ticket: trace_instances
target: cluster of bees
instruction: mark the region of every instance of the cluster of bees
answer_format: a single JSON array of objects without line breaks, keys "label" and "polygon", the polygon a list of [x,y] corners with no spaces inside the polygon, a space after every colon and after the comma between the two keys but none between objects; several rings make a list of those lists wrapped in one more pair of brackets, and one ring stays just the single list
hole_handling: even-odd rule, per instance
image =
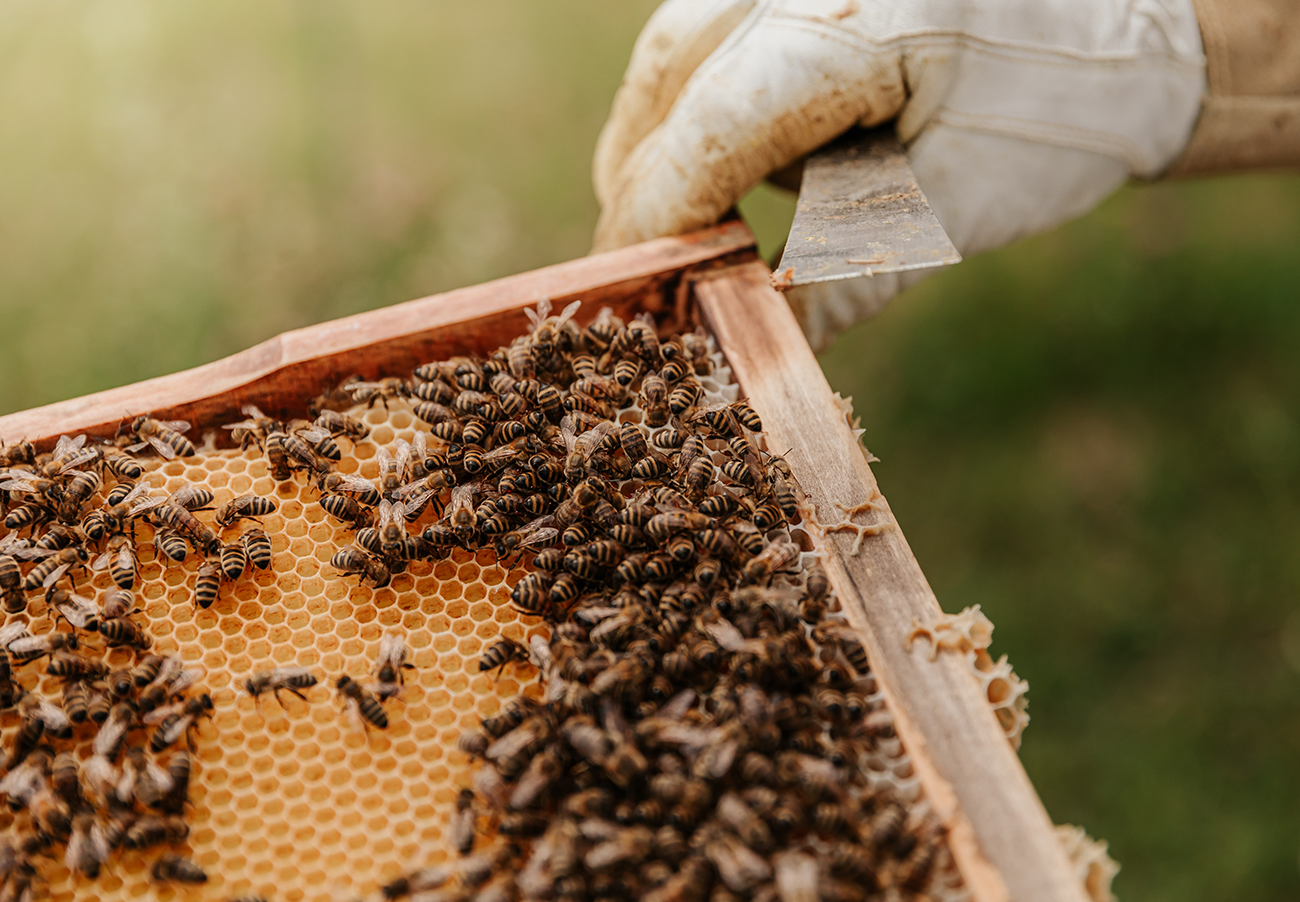
[{"label": "cluster of bees", "polygon": [[[115,851],[175,845],[185,839],[193,730],[214,708],[209,694],[186,695],[201,674],[182,667],[179,657],[150,654],[152,638],[130,617],[137,609],[134,589],[139,572],[137,526],[151,526],[157,561],[180,563],[193,551],[205,556],[195,584],[194,603],[206,608],[216,599],[222,582],[239,578],[249,567],[264,569],[271,565],[271,542],[265,531],[257,526],[228,541],[218,535],[245,519],[274,511],[271,499],[243,495],[217,508],[211,526],[194,515],[212,507],[213,492],[193,484],[166,496],[152,496],[137,452],[150,446],[165,459],[195,455],[186,423],[164,422],[141,416],[115,442],[88,443],[85,436],[61,437],[51,453],[40,455],[26,442],[0,449],[0,506],[8,533],[0,542],[0,593],[8,619],[0,631],[0,710],[16,708],[21,719],[4,752],[0,792],[19,819],[0,849],[0,900],[31,900],[39,879],[38,859],[61,856],[70,870],[95,879]],[[154,860],[150,872],[158,881],[203,882],[208,877],[196,863],[167,850]],[[25,690],[17,680],[23,668],[41,666],[61,686],[56,698]],[[107,569],[115,588],[89,598],[78,593],[77,576]],[[32,635],[32,618],[41,612],[69,627]],[[113,667],[110,654],[124,648],[133,661]]]},{"label": "cluster of bees", "polygon": [[[606,307],[586,328],[575,323],[576,303],[555,316],[541,303],[530,331],[490,354],[425,364],[408,377],[349,381],[315,399],[311,419],[282,422],[251,406],[225,429],[235,443],[260,448],[275,480],[310,480],[325,511],[353,532],[353,542],[332,556],[333,567],[371,587],[386,586],[413,561],[445,559],[456,549],[493,548],[501,561],[531,564],[509,596],[516,607],[549,623],[550,639],[497,640],[477,663],[481,672],[531,664],[542,672],[544,699],[517,698],[460,740],[460,749],[479,761],[456,803],[448,863],[410,872],[381,887],[384,900],[508,902],[519,898],[593,902],[642,895],[656,902],[905,898],[924,892],[943,836],[868,774],[867,758],[893,727],[876,698],[865,651],[839,615],[824,573],[791,536],[800,514],[799,489],[784,459],[764,449],[759,416],[747,405],[709,392],[715,357],[700,330],[662,340],[648,316],[625,322]],[[142,416],[111,443],[66,437],[46,456],[23,444],[3,449],[0,497],[10,534],[0,541],[0,593],[11,620],[0,632],[0,707],[18,707],[22,721],[8,748],[0,791],[31,822],[24,839],[0,849],[0,901],[31,899],[39,857],[62,851],[68,867],[93,878],[117,848],[175,844],[184,839],[191,733],[213,706],[207,694],[186,695],[198,675],[150,652],[149,635],[132,622],[138,525],[151,527],[157,561],[202,556],[192,600],[205,608],[248,569],[271,566],[271,540],[261,527],[240,524],[276,510],[272,498],[240,495],[200,520],[215,498],[201,485],[152,496],[135,453],[149,447],[165,459],[194,455],[187,424]],[[400,693],[409,652],[399,633],[383,635],[373,682],[339,675],[333,686],[360,727],[387,728],[386,701]],[[427,428],[377,449],[375,478],[342,471],[339,441],[360,442],[369,429],[345,412],[360,404],[408,407]],[[319,679],[301,667],[250,674],[242,687],[252,698],[311,689]],[[19,687],[10,670],[43,658],[62,686],[60,699],[41,699]],[[168,850],[151,867],[158,880],[204,881],[199,866]],[[69,627],[35,638],[26,631],[28,608],[41,602]],[[107,568],[115,588],[86,599],[77,593],[76,576]],[[134,663],[114,669],[85,646],[131,649]]]},{"label": "cluster of bees", "polygon": [[[250,419],[231,428],[260,443],[285,472],[304,471],[320,490],[323,509],[354,529],[355,542],[332,557],[335,569],[382,587],[412,561],[445,558],[453,548],[494,548],[499,558],[532,563],[510,594],[513,605],[550,623],[550,640],[498,640],[479,660],[481,672],[526,663],[543,672],[544,700],[518,699],[460,739],[459,748],[480,762],[456,802],[449,862],[403,874],[380,889],[383,900],[507,902],[518,898],[592,902],[642,896],[655,902],[749,899],[850,900],[919,895],[928,883],[943,836],[868,775],[865,761],[893,724],[878,702],[864,649],[837,611],[824,573],[790,536],[799,514],[798,488],[784,459],[762,448],[760,419],[747,404],[709,396],[704,384],[714,365],[706,336],[696,331],[661,340],[648,317],[624,322],[606,308],[584,329],[573,320],[576,304],[556,316],[540,304],[531,331],[485,357],[459,357],[418,367],[409,379],[352,380],[316,399],[320,426],[358,403],[408,406],[429,431],[378,450],[376,478],[338,472],[311,442],[249,410]],[[353,702],[382,700],[350,680]]]}]

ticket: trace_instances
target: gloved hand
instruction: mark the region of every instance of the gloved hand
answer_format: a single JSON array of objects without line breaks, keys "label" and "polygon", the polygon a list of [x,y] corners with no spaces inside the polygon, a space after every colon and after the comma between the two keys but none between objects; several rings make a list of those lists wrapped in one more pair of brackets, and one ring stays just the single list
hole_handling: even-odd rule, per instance
[{"label": "gloved hand", "polygon": [[[872,126],[894,118],[921,187],[958,249],[966,256],[1054,226],[1093,207],[1131,176],[1156,177],[1175,159],[1189,139],[1206,81],[1201,41],[1191,0],[667,0],[653,15],[637,43],[596,150],[593,182],[603,210],[594,236],[596,251],[710,225],[755,184],[856,124]],[[904,273],[792,290],[789,299],[815,349],[857,319],[870,314],[916,275]]]}]

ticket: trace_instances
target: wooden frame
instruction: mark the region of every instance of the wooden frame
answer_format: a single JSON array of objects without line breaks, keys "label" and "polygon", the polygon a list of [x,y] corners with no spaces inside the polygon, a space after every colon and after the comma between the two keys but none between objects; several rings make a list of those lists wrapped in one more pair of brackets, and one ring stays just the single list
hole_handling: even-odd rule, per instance
[{"label": "wooden frame", "polygon": [[712,331],[775,446],[793,448],[787,459],[814,509],[824,515],[842,505],[877,504],[860,518],[892,525],[852,554],[853,536],[835,532],[822,537],[829,575],[851,621],[861,634],[923,788],[947,829],[953,856],[977,902],[1085,902],[1084,890],[1057,840],[1049,818],[972,674],[955,655],[928,659],[928,646],[904,649],[914,621],[931,622],[942,612],[877,487],[874,477],[784,299],[769,285],[769,271],[753,254],[753,237],[741,222],[729,222],[689,236],[659,240],[291,332],[236,355],[193,370],[1,417],[0,439],[49,446],[60,433],[113,434],[125,416],[146,413],[215,425],[236,419],[241,405],[252,403],[274,414],[300,413],[321,387],[356,373],[369,378],[451,354],[489,349],[527,324],[523,309],[545,295],[558,305],[582,297],[584,320],[608,303],[621,312],[645,310],[683,320],[694,311]]}]

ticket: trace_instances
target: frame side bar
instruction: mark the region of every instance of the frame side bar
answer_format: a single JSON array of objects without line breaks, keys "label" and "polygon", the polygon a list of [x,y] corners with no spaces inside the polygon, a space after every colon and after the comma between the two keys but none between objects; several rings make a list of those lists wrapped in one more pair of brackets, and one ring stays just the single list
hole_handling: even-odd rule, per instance
[{"label": "frame side bar", "polygon": [[755,238],[742,221],[734,220],[689,235],[659,239],[287,332],[226,358],[196,368],[0,417],[0,440],[41,442],[63,433],[113,434],[122,419],[143,413],[206,422],[238,414],[240,406],[252,403],[273,415],[284,415],[353,373],[372,379],[382,371],[408,370],[428,360],[469,349],[486,352],[497,346],[501,334],[517,334],[529,326],[522,309],[547,296],[559,308],[574,298],[588,299],[580,318],[590,319],[598,303],[628,309],[683,269],[753,248]]},{"label": "frame side bar", "polygon": [[831,547],[824,564],[849,619],[864,640],[876,678],[894,713],[896,729],[915,765],[928,798],[948,831],[948,842],[967,885],[977,902],[1088,902],[1085,892],[1060,844],[1047,813],[972,674],[958,656],[944,653],[930,662],[928,642],[904,650],[914,622],[932,623],[942,611],[880,492],[865,457],[783,297],[770,287],[768,267],[758,262],[723,269],[694,283],[700,310],[775,447],[793,449],[786,457],[815,513],[833,523],[839,519],[836,502],[849,507],[874,500],[876,509],[857,515],[859,521],[893,523],[878,536],[863,538],[859,555],[852,555],[853,534],[827,532],[823,543]]}]

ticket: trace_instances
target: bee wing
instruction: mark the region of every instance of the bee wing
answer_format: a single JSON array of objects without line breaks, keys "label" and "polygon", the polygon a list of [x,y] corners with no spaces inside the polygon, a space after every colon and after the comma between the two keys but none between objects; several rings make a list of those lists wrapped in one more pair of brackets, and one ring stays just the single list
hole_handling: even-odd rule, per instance
[{"label": "bee wing", "polygon": [[557,319],[556,327],[560,327],[573,318],[581,306],[582,300],[575,300],[565,307]]},{"label": "bee wing", "polygon": [[409,493],[404,498],[404,506],[408,516],[413,515],[422,510],[431,498],[438,493],[438,489],[423,488],[423,482],[416,482],[407,487],[422,488],[423,490],[417,493]]},{"label": "bee wing", "polygon": [[250,404],[241,406],[241,413],[253,420],[265,419],[266,418],[262,411],[255,405]]},{"label": "bee wing", "polygon": [[[169,497],[163,496],[155,496],[146,498],[133,506],[130,511],[131,516],[138,516],[159,507],[164,504],[169,502]],[[147,493],[148,487],[146,484],[145,488]]]},{"label": "bee wing", "polygon": [[311,442],[318,442],[330,436],[329,430],[319,426],[304,426],[295,430],[299,436]]},{"label": "bee wing", "polygon": [[97,620],[98,612],[91,602],[77,596],[70,596],[68,601],[56,604],[56,608],[62,617],[77,629],[87,629],[89,625]]},{"label": "bee wing", "polygon": [[24,492],[35,492],[39,491],[39,484],[34,476],[29,474],[22,477],[8,480],[0,484],[0,489]]},{"label": "bee wing", "polygon": [[403,439],[397,439],[396,444],[397,451],[396,456],[396,464],[399,472],[404,474],[409,470],[411,461],[411,448],[408,442]]},{"label": "bee wing", "polygon": [[65,456],[74,452],[84,444],[86,438],[85,434],[74,437],[70,437],[66,435],[60,435],[57,441],[53,453],[53,457],[58,458]]},{"label": "bee wing", "polygon": [[191,428],[191,424],[187,421],[171,420],[169,421],[161,421],[161,425],[178,433],[183,433],[188,432]]},{"label": "bee wing", "polygon": [[93,794],[102,798],[106,796],[108,792],[116,783],[118,775],[114,766],[104,755],[97,752],[88,759],[83,767],[82,774],[86,784]]},{"label": "bee wing", "polygon": [[543,526],[534,528],[531,532],[522,536],[518,547],[522,548],[540,545],[549,545],[561,534],[557,527]]},{"label": "bee wing", "polygon": [[100,756],[107,756],[109,752],[115,749],[129,725],[128,721],[119,717],[111,717],[102,724],[93,741],[92,747],[95,755]]},{"label": "bee wing", "polygon": [[0,780],[0,793],[13,798],[24,798],[31,794],[43,779],[41,772],[35,765],[24,762],[13,769]]},{"label": "bee wing", "polygon": [[143,723],[147,725],[152,725],[158,723],[167,718],[171,714],[179,712],[183,709],[185,702],[178,700],[165,705],[160,706],[152,711],[144,715],[142,719]]},{"label": "bee wing", "polygon": [[534,329],[535,329],[549,316],[552,308],[549,298],[542,297],[537,301],[535,310],[532,308],[525,308],[525,312],[529,318]]},{"label": "bee wing", "polygon": [[5,624],[0,630],[0,645],[7,648],[16,640],[29,634],[27,629],[28,625],[25,621],[18,620]]},{"label": "bee wing", "polygon": [[372,491],[376,488],[373,482],[358,475],[354,474],[338,474],[341,478],[339,482],[341,490],[359,493]]},{"label": "bee wing", "polygon": [[427,435],[422,432],[416,432],[413,439],[411,452],[415,459],[422,461],[428,457]]},{"label": "bee wing", "polygon": [[151,758],[146,761],[145,769],[148,776],[155,784],[161,794],[166,795],[175,785],[173,777],[154,760]]},{"label": "bee wing", "polygon": [[168,656],[160,666],[158,671],[154,678],[148,685],[146,689],[165,684],[175,679],[182,669],[182,662],[177,656]]},{"label": "bee wing", "polygon": [[567,414],[561,419],[560,426],[560,430],[567,452],[573,452],[576,442],[576,426],[575,419],[571,414]]},{"label": "bee wing", "polygon": [[[110,564],[113,556],[116,552],[112,551],[106,551],[97,556],[90,564],[90,569],[94,571],[101,571],[107,568]],[[61,569],[65,568],[69,565],[62,565]]]},{"label": "bee wing", "polygon": [[96,459],[99,454],[98,448],[88,448],[71,456],[61,467],[59,471],[60,475],[64,475],[75,469],[80,467]]},{"label": "bee wing", "polygon": [[152,487],[146,482],[142,481],[138,483],[125,495],[120,503],[127,504],[147,496]]},{"label": "bee wing", "polygon": [[308,674],[308,668],[302,667],[295,667],[291,668],[277,668],[271,671],[269,676],[270,684],[272,688],[287,686],[290,681],[301,676]]},{"label": "bee wing", "polygon": [[201,679],[204,674],[204,670],[197,668],[188,668],[180,671],[170,685],[168,689],[170,695],[174,696],[178,695],[194,683]]},{"label": "bee wing", "polygon": [[58,733],[70,726],[70,722],[64,710],[48,701],[43,700],[37,704],[36,713],[44,721],[46,730],[52,733]]},{"label": "bee wing", "polygon": [[41,560],[57,553],[54,549],[49,549],[33,547],[16,547],[8,553],[19,560],[30,561]]},{"label": "bee wing", "polygon": [[45,579],[42,584],[43,588],[48,588],[56,583],[61,576],[68,570],[70,564],[63,564],[54,569]]},{"label": "bee wing", "polygon": [[381,474],[386,470],[393,459],[391,454],[385,447],[381,446],[377,449],[376,456],[376,463]]},{"label": "bee wing", "polygon": [[[167,460],[173,460],[176,456],[176,452],[168,445],[156,436],[151,435],[146,437],[146,443],[151,446],[162,457]],[[144,444],[137,447],[144,447]]]},{"label": "bee wing", "polygon": [[366,728],[360,712],[360,706],[357,700],[349,697],[345,701],[345,708],[350,725],[356,731],[364,734],[368,732]]}]

